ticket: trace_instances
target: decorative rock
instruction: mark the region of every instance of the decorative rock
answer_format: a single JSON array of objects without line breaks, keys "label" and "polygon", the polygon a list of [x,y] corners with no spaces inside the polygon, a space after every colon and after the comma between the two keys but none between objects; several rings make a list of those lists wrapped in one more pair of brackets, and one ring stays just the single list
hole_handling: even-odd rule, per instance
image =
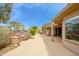
[{"label": "decorative rock", "polygon": [[11,44],[14,46],[19,46],[19,41],[20,43],[19,38],[19,36],[12,36],[10,37],[11,41]]}]

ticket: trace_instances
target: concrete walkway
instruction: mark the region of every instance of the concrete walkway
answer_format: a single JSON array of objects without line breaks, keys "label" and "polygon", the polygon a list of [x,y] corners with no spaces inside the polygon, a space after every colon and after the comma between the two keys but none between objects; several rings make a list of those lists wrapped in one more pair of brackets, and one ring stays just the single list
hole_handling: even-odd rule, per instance
[{"label": "concrete walkway", "polygon": [[35,39],[30,39],[26,41],[21,42],[19,47],[18,47],[13,50],[12,50],[7,53],[3,55],[5,56],[47,56],[48,54],[47,50],[46,49],[45,45],[42,38],[41,39],[40,35],[37,34],[35,37]]},{"label": "concrete walkway", "polygon": [[47,55],[54,56],[72,56],[76,54],[74,54],[67,49],[63,47],[63,45],[59,42],[55,42],[57,41],[52,42],[50,38],[42,36],[38,34],[37,34],[34,39],[30,39],[26,41],[24,41],[20,43],[21,45],[13,50],[12,50],[2,56],[49,56]]}]

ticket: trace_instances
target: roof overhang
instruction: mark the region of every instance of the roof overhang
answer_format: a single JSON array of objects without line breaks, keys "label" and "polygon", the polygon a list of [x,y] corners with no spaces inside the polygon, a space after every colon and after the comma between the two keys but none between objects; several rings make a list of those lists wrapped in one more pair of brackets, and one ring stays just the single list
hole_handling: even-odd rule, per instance
[{"label": "roof overhang", "polygon": [[58,23],[56,24],[60,24],[63,20],[63,18],[68,16],[70,14],[78,10],[79,10],[79,3],[74,3],[72,4],[68,4],[58,15],[54,18],[53,22]]}]

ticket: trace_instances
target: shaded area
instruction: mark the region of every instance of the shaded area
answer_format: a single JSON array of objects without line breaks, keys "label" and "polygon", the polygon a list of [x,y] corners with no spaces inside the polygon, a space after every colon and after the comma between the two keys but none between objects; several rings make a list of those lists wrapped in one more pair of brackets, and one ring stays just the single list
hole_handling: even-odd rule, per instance
[{"label": "shaded area", "polygon": [[10,45],[5,48],[1,50],[0,51],[0,56],[16,48],[15,46]]},{"label": "shaded area", "polygon": [[[60,38],[54,38],[54,41],[52,42],[51,38],[47,37],[44,37],[43,40],[48,52],[48,55],[51,56],[73,56],[76,55],[67,49],[65,48],[64,47],[59,39]],[[56,40],[55,41],[55,39],[56,39]],[[57,41],[57,39],[58,39],[58,40]]]}]

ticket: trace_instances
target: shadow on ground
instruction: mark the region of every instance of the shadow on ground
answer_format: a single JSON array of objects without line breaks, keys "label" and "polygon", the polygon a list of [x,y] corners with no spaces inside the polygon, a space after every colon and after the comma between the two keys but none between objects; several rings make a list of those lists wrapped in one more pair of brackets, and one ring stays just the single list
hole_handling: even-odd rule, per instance
[{"label": "shadow on ground", "polygon": [[1,50],[0,51],[0,56],[1,56],[6,53],[16,48],[18,48],[11,45],[10,45],[6,47]]},{"label": "shadow on ground", "polygon": [[74,56],[76,55],[64,47],[60,39],[59,41],[58,38],[53,38],[56,40],[52,41],[50,37],[43,37],[43,40],[48,52],[48,55],[51,56]]},{"label": "shadow on ground", "polygon": [[52,56],[52,49],[53,48],[52,44],[53,46],[52,41],[50,37],[44,37],[43,40],[47,49],[49,57],[50,56]]}]

